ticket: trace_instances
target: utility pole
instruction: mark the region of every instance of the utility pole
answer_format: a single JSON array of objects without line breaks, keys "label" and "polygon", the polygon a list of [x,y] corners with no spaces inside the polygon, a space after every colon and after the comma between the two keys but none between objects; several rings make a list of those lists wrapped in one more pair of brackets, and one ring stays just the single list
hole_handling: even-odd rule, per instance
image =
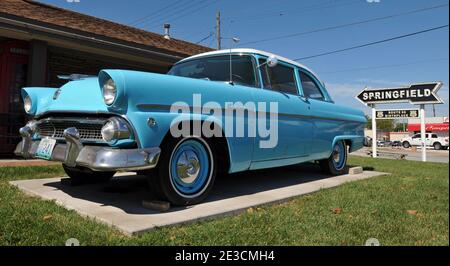
[{"label": "utility pole", "polygon": [[432,105],[433,109],[433,117],[436,117],[436,113],[435,104]]},{"label": "utility pole", "polygon": [[221,34],[220,29],[221,31],[221,26],[220,11],[218,11],[216,17],[216,29],[217,45],[217,49],[220,50],[221,48]]}]

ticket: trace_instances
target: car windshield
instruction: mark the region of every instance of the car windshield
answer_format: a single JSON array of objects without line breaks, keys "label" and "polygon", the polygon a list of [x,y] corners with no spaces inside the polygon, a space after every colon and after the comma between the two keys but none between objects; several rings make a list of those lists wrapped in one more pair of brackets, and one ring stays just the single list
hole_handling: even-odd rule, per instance
[{"label": "car windshield", "polygon": [[[192,78],[226,82],[230,81],[230,57],[227,55],[223,56],[205,57],[191,60],[174,65],[168,73],[170,75]],[[232,73],[233,83],[248,86],[256,87],[257,85],[255,74],[255,70],[252,58],[247,55],[232,55]]]}]

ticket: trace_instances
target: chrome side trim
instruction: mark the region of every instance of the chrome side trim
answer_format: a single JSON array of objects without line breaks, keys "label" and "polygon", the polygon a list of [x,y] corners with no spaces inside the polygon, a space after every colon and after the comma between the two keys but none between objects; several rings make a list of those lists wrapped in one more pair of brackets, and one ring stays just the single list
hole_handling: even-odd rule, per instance
[{"label": "chrome side trim", "polygon": [[[306,115],[287,113],[280,113],[262,112],[260,111],[257,113],[263,115],[261,116],[275,114],[280,117],[288,117],[296,119],[314,119],[330,121],[340,121],[345,122],[362,123],[364,123],[359,121],[355,120],[340,118],[327,117],[310,115]],[[170,110],[172,106],[168,105],[156,104],[138,104],[135,106],[139,109],[149,112],[170,112]],[[189,106],[190,110],[190,113],[193,113],[193,106]],[[226,108],[221,108],[222,113],[226,113]],[[244,111],[251,112],[255,112],[252,110],[244,109]]]}]

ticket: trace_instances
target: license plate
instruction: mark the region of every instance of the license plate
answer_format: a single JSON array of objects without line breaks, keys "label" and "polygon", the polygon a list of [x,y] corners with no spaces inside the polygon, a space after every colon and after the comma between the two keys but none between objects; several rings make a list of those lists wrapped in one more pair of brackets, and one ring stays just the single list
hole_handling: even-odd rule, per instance
[{"label": "license plate", "polygon": [[42,139],[41,142],[40,142],[35,155],[36,157],[48,160],[50,160],[55,144],[56,146],[56,141],[55,139],[45,138],[46,139]]}]

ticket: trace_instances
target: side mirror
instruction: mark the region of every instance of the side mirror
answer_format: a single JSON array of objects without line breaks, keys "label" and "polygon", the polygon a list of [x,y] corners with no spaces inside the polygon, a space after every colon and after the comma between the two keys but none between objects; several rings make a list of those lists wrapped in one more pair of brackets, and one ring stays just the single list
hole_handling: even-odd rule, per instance
[{"label": "side mirror", "polygon": [[277,57],[276,57],[272,55],[268,57],[266,61],[266,64],[270,67],[274,67],[278,64],[278,60]]}]

